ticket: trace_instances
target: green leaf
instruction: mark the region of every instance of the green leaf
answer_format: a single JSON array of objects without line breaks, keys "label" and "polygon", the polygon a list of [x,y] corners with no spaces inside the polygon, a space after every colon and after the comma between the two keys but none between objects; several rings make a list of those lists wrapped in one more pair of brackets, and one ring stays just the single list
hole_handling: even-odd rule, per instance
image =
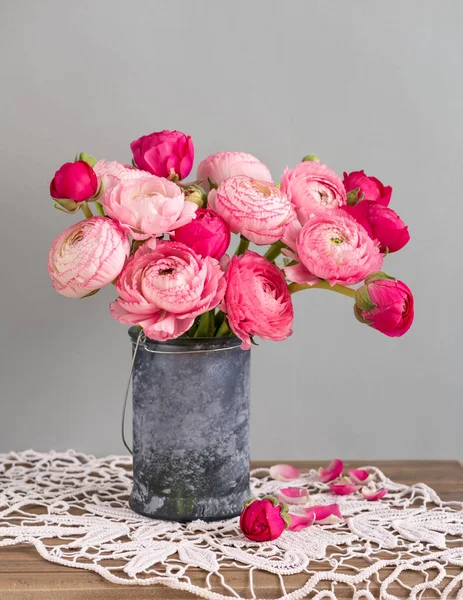
[{"label": "green leaf", "polygon": [[212,310],[202,314],[199,323],[199,325],[194,335],[195,338],[206,337],[212,337],[214,332],[215,322],[215,317],[214,310]]}]

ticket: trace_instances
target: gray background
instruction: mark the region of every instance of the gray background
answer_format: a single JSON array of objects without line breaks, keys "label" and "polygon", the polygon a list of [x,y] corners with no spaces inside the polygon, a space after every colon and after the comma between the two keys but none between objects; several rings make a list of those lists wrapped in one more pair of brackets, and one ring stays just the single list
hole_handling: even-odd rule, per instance
[{"label": "gray background", "polygon": [[143,134],[166,128],[183,130],[193,136],[198,159],[218,150],[244,150],[267,162],[277,180],[285,164],[292,166],[306,153],[315,152],[338,172],[363,168],[394,187],[392,206],[410,226],[413,241],[400,253],[387,258],[385,268],[409,284],[416,296],[416,322],[408,336],[393,340],[355,322],[350,299],[318,289],[295,295],[295,334],[284,343],[264,342],[253,350],[253,384],[252,453],[255,458],[432,458],[463,457],[461,441],[462,393],[461,340],[462,125],[462,2],[413,0],[401,1],[189,1],[1,1],[0,8],[1,93],[0,98],[1,145],[0,152],[1,185],[0,254],[1,384],[0,451],[32,447],[39,450],[74,448],[98,454],[123,452],[119,431],[120,407],[131,353],[125,327],[112,320],[106,308],[114,292],[110,289],[89,300],[68,300],[53,292],[46,271],[47,251],[54,237],[75,220],[53,209],[47,186],[56,169],[81,149],[98,157],[130,160],[129,142]]}]

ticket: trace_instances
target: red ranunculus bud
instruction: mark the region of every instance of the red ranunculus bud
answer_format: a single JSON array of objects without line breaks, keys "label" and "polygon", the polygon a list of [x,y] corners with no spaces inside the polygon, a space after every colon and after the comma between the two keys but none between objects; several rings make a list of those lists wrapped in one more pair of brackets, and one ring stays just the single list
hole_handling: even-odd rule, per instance
[{"label": "red ranunculus bud", "polygon": [[357,191],[357,200],[368,200],[376,202],[384,206],[388,206],[391,198],[392,190],[392,186],[384,186],[381,181],[375,177],[366,175],[362,169],[361,171],[355,171],[348,174],[344,172],[344,176],[343,183],[349,198],[349,192]]},{"label": "red ranunculus bud", "polygon": [[240,527],[244,535],[249,539],[260,542],[273,540],[279,537],[290,524],[291,518],[287,511],[287,506],[283,503],[279,503],[275,498],[267,497],[261,500],[255,499],[247,503],[241,514],[240,521]]},{"label": "red ranunculus bud", "polygon": [[50,194],[55,199],[68,199],[77,202],[82,202],[89,199],[97,193],[99,186],[99,180],[92,167],[86,161],[80,160],[79,161],[66,163],[59,168],[50,184]]},{"label": "red ranunculus bud", "polygon": [[414,315],[414,300],[411,290],[401,281],[393,278],[382,272],[370,274],[365,280],[365,284],[356,291],[354,311],[357,318],[364,323],[391,337],[400,337],[408,331],[413,321]]}]

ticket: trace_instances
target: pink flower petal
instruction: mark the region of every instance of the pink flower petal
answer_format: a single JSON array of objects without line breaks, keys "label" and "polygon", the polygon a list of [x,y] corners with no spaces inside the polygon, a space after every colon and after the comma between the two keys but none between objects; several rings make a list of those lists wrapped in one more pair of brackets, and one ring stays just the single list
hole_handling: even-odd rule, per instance
[{"label": "pink flower petal", "polygon": [[339,477],[342,473],[344,467],[343,462],[339,459],[335,459],[325,468],[320,467],[318,471],[319,476],[319,480],[324,483],[327,483]]},{"label": "pink flower petal", "polygon": [[334,524],[338,522],[342,519],[342,515],[338,504],[332,504],[330,505],[319,505],[310,507],[306,509],[306,513],[308,514],[312,513],[315,519],[315,522],[319,524]]},{"label": "pink flower petal", "polygon": [[300,470],[292,465],[284,464],[277,464],[270,467],[270,476],[274,479],[281,481],[290,481],[296,479],[300,477]]},{"label": "pink flower petal", "polygon": [[308,501],[309,495],[308,490],[304,488],[292,487],[283,488],[278,491],[279,499],[288,504],[304,504]]},{"label": "pink flower petal", "polygon": [[366,500],[371,501],[376,501],[382,498],[386,495],[388,491],[386,488],[374,489],[369,488],[365,486],[361,490],[363,496]]},{"label": "pink flower petal", "polygon": [[311,526],[314,522],[314,515],[315,514],[311,513],[303,516],[299,515],[290,514],[291,522],[290,527],[289,525],[289,530],[294,531],[299,531],[307,527]]},{"label": "pink flower petal", "polygon": [[363,469],[353,469],[348,471],[348,474],[350,478],[354,483],[359,484],[364,484],[371,480],[372,479],[372,475],[367,471]]},{"label": "pink flower petal", "polygon": [[339,495],[349,495],[359,490],[358,486],[352,483],[350,479],[346,477],[342,477],[336,484],[329,484],[329,487],[334,494]]}]

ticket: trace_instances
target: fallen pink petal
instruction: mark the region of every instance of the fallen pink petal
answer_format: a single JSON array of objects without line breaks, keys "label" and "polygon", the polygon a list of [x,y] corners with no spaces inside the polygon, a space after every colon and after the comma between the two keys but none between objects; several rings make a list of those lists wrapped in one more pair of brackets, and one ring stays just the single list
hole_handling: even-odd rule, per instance
[{"label": "fallen pink petal", "polygon": [[274,479],[281,481],[290,481],[296,479],[300,477],[300,470],[296,467],[286,464],[277,464],[270,467],[270,476]]},{"label": "fallen pink petal", "polygon": [[357,485],[353,484],[351,480],[347,477],[343,477],[335,484],[329,484],[329,487],[334,494],[339,495],[349,495],[354,493],[358,491],[359,487]]},{"label": "fallen pink petal", "polygon": [[338,504],[333,504],[329,505],[319,505],[311,507],[306,509],[306,513],[308,514],[312,513],[317,524],[325,525],[326,524],[334,524],[338,522],[343,518]]},{"label": "fallen pink petal", "polygon": [[310,513],[306,515],[300,515],[290,514],[291,522],[289,529],[291,531],[296,531],[296,532],[311,526],[314,522],[314,513]]},{"label": "fallen pink petal", "polygon": [[289,487],[280,489],[278,495],[280,500],[288,504],[306,504],[309,498],[309,494],[308,490],[304,488],[293,487]]},{"label": "fallen pink petal", "polygon": [[324,483],[330,482],[338,478],[342,473],[344,467],[343,462],[339,459],[335,459],[325,468],[320,467],[318,471],[319,476],[319,480]]},{"label": "fallen pink petal", "polygon": [[365,486],[361,490],[363,496],[366,500],[371,501],[375,501],[379,500],[384,497],[387,493],[388,491],[386,488],[374,489]]},{"label": "fallen pink petal", "polygon": [[372,479],[372,475],[367,471],[363,469],[352,469],[348,471],[348,474],[351,480],[355,483],[361,485],[359,484],[364,484],[371,480]]}]

